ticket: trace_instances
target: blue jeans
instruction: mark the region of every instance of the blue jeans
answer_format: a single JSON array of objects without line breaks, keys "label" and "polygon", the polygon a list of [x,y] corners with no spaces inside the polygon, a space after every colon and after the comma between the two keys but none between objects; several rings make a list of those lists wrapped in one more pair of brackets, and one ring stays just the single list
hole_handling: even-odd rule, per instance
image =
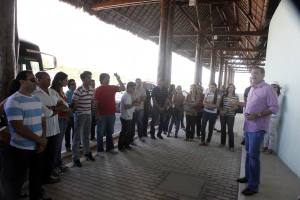
[{"label": "blue jeans", "polygon": [[73,160],[77,160],[80,158],[80,154],[78,150],[81,136],[82,136],[83,150],[85,155],[86,155],[90,153],[90,147],[89,138],[91,127],[91,114],[81,114],[79,115],[75,114],[74,119],[74,132],[72,148],[72,152]]},{"label": "blue jeans", "polygon": [[138,109],[140,110],[135,110],[133,117],[133,130],[135,133],[135,124],[137,124],[138,137],[140,138],[143,137],[143,123],[144,109]]},{"label": "blue jeans", "polygon": [[62,144],[65,133],[67,126],[67,119],[65,118],[59,117],[58,119],[60,132],[58,137],[56,149],[57,149],[56,154],[56,158],[57,162],[55,162],[54,167],[55,168],[62,166],[63,162],[62,164],[61,154]]},{"label": "blue jeans", "polygon": [[110,151],[110,150],[114,149],[113,139],[112,138],[112,134],[114,133],[115,115],[115,114],[111,115],[102,115],[98,116],[97,123],[97,150],[98,152],[102,152],[104,151],[103,144],[103,136],[105,132],[106,134],[106,151]]},{"label": "blue jeans", "polygon": [[209,143],[210,143],[213,132],[213,130],[217,117],[217,113],[211,113],[204,111],[203,112],[202,120],[201,131],[201,141],[205,143],[206,131],[207,122],[209,122],[208,136],[206,142]]},{"label": "blue jeans", "polygon": [[258,131],[256,132],[245,132],[245,146],[247,154],[246,157],[245,172],[246,170],[246,177],[248,180],[248,186],[250,189],[258,191],[258,187],[260,182],[260,147],[263,140],[265,131]]}]

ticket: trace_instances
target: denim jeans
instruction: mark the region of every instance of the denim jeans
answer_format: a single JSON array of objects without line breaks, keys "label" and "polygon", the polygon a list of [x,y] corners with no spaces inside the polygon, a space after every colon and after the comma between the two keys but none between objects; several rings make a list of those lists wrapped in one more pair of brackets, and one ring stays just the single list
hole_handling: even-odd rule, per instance
[{"label": "denim jeans", "polygon": [[186,114],[186,139],[193,139],[195,134],[195,128],[196,116],[194,116]]},{"label": "denim jeans", "polygon": [[203,110],[203,115],[201,131],[201,141],[204,142],[205,142],[206,129],[207,122],[209,122],[209,130],[207,140],[206,142],[209,143],[210,143],[213,131],[214,126],[217,118],[217,113],[211,113],[204,111]]},{"label": "denim jeans", "polygon": [[196,122],[196,129],[197,137],[200,137],[201,132],[202,122],[203,111],[201,111],[197,113]]},{"label": "denim jeans", "polygon": [[91,127],[91,114],[79,114],[81,115],[76,114],[74,117],[74,132],[72,148],[73,160],[76,160],[80,158],[79,151],[78,152],[80,140],[80,136],[82,136],[83,147],[83,151],[85,155],[90,153],[90,147],[89,138]]},{"label": "denim jeans", "polygon": [[183,116],[183,112],[178,110],[174,110],[174,112],[172,116],[171,117],[171,121],[169,127],[168,134],[170,134],[172,130],[174,124],[175,122],[175,136],[177,137],[179,129],[180,123],[181,120]]},{"label": "denim jeans", "polygon": [[255,132],[246,132],[245,135],[245,146],[247,154],[246,155],[246,163],[245,165],[246,177],[248,180],[248,187],[251,189],[258,191],[258,187],[260,182],[260,147],[263,140],[265,131],[259,131]]},{"label": "denim jeans", "polygon": [[160,136],[162,132],[165,125],[166,114],[164,113],[167,111],[157,111],[159,110],[154,108],[152,114],[152,119],[150,125],[150,133],[152,137],[154,136],[155,132],[155,126],[158,119],[159,119],[159,126],[157,136]]},{"label": "denim jeans", "polygon": [[224,145],[226,144],[226,128],[228,128],[229,143],[229,147],[232,148],[234,147],[234,134],[233,130],[235,117],[233,116],[227,116],[223,115],[225,116],[220,116],[221,128],[221,144]]},{"label": "denim jeans", "polygon": [[61,154],[62,144],[65,133],[67,126],[67,118],[61,118],[63,117],[59,118],[58,119],[60,131],[58,138],[58,142],[56,148],[57,149],[56,154],[57,155],[56,158],[57,162],[54,165],[55,168],[60,167],[63,163],[62,164]]},{"label": "denim jeans", "polygon": [[144,109],[138,109],[140,110],[135,110],[133,117],[133,130],[135,134],[135,124],[137,124],[138,137],[141,137],[139,138],[143,137],[143,123]]},{"label": "denim jeans", "polygon": [[102,115],[98,116],[97,123],[97,150],[98,152],[102,152],[104,151],[103,144],[103,138],[105,132],[106,138],[106,151],[110,151],[110,150],[114,149],[113,139],[112,138],[112,134],[114,133],[115,115],[115,114],[111,115]]}]

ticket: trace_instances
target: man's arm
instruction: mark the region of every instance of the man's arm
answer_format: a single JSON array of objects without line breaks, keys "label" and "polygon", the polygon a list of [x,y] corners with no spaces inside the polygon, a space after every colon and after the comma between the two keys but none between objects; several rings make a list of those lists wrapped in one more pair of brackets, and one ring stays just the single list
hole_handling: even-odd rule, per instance
[{"label": "man's arm", "polygon": [[123,83],[120,78],[120,76],[116,73],[114,73],[114,75],[116,78],[120,86],[119,88],[119,92],[124,91],[125,91],[126,88],[125,87]]},{"label": "man's arm", "polygon": [[47,142],[46,138],[38,136],[25,126],[23,125],[23,121],[21,120],[14,120],[9,122],[11,123],[11,124],[19,135],[30,140],[34,141],[40,145],[42,146],[46,146]]}]

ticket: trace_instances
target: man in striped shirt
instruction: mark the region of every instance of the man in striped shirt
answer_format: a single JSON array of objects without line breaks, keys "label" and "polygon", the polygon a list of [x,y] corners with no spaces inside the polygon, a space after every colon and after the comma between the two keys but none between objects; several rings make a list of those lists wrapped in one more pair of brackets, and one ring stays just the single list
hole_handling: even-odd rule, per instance
[{"label": "man in striped shirt", "polygon": [[84,154],[87,160],[93,161],[95,160],[92,156],[90,149],[89,138],[91,127],[91,109],[92,101],[94,93],[94,89],[91,88],[91,79],[92,73],[88,71],[84,71],[80,76],[82,82],[82,86],[78,87],[74,92],[72,99],[74,107],[75,112],[74,121],[74,132],[72,150],[73,158],[73,162],[75,166],[80,167],[82,166],[80,159],[78,150],[80,141],[80,136],[82,136]]},{"label": "man in striped shirt", "polygon": [[5,110],[9,124],[9,129],[11,136],[10,144],[5,155],[5,162],[3,167],[2,180],[4,188],[4,199],[16,200],[23,184],[28,168],[29,170],[29,187],[30,199],[52,199],[50,198],[45,198],[45,194],[42,190],[41,183],[41,171],[42,169],[41,154],[44,150],[47,144],[47,139],[45,138],[46,130],[46,125],[44,120],[42,120],[43,113],[42,104],[38,98],[32,95],[32,93],[36,87],[36,80],[31,71],[22,71],[16,76],[16,81],[20,87],[19,91],[9,97],[5,105]]}]

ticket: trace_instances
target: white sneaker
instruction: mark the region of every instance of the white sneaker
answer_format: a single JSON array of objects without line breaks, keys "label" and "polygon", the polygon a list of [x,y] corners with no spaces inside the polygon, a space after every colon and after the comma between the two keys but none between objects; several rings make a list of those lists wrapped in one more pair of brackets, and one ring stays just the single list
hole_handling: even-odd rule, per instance
[{"label": "white sneaker", "polygon": [[104,158],[105,154],[104,152],[97,152],[96,155],[96,157],[99,157]]}]

